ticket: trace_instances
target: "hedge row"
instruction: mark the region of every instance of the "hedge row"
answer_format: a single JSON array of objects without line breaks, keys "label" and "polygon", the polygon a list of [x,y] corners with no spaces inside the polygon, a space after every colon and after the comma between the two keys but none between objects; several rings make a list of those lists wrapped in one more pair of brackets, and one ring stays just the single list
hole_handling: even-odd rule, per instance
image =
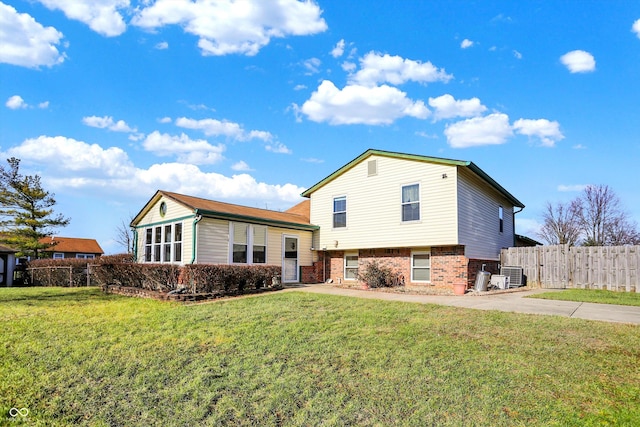
[{"label": "hedge row", "polygon": [[[281,268],[277,266],[200,265],[144,264],[136,263],[131,255],[120,255],[104,256],[90,261],[89,265],[92,285],[105,287],[110,285],[143,289],[161,292],[167,292],[180,290],[195,294],[203,293],[238,294],[246,290],[272,287],[280,283]],[[33,286],[85,286],[87,282],[87,261],[74,259],[60,260],[35,260],[28,265],[29,275],[33,277]]]},{"label": "hedge row", "polygon": [[68,259],[64,260],[42,259],[29,262],[28,266],[27,277],[28,283],[34,286],[55,286],[74,287],[87,286],[87,261],[82,259]]}]

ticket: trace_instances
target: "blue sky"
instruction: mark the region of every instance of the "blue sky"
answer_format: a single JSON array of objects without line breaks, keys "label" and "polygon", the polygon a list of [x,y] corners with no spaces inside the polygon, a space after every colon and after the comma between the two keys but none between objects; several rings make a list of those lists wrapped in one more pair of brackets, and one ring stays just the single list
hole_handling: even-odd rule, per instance
[{"label": "blue sky", "polygon": [[572,200],[588,184],[607,184],[617,193],[632,219],[640,223],[640,198],[637,169],[640,155],[640,1],[418,1],[174,0],[0,0],[0,151],[4,159],[14,155],[22,160],[22,173],[41,175],[45,188],[56,194],[58,211],[72,218],[70,226],[56,231],[60,236],[96,238],[108,254],[124,251],[114,241],[119,223],[128,221],[158,189],[269,209],[286,209],[300,200],[300,193],[369,148],[473,161],[527,206],[517,217],[517,232],[534,237],[545,203]]}]

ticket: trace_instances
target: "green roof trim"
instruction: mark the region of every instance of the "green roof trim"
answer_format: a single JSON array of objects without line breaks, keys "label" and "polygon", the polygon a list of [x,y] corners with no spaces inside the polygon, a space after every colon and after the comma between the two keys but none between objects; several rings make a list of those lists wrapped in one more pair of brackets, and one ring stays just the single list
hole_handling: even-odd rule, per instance
[{"label": "green roof trim", "polygon": [[313,186],[303,192],[301,195],[308,198],[316,190],[330,182],[367,158],[374,155],[393,158],[454,166],[467,168],[486,182],[511,202],[515,207],[524,208],[524,204],[516,198],[481,169],[472,162],[466,161],[442,158],[388,151],[373,149],[369,149]]},{"label": "green roof trim", "polygon": [[213,218],[244,221],[252,223],[280,226],[284,228],[304,230],[317,230],[321,227],[315,225],[295,223],[291,222],[268,219],[257,217],[219,212],[200,209],[195,209],[195,213],[209,218]]}]

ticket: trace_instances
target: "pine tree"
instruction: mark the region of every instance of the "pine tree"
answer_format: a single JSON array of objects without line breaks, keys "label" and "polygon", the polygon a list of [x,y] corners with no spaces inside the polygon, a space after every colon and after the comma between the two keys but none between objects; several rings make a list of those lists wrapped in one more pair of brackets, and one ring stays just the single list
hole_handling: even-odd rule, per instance
[{"label": "pine tree", "polygon": [[56,203],[54,195],[42,188],[40,175],[21,175],[19,170],[20,160],[13,157],[8,159],[8,168],[0,166],[0,242],[18,251],[17,256],[27,256],[38,258],[42,250],[50,247],[51,243],[42,243],[40,239],[52,235],[52,228],[67,226],[71,220],[60,214],[55,214],[53,208]]}]

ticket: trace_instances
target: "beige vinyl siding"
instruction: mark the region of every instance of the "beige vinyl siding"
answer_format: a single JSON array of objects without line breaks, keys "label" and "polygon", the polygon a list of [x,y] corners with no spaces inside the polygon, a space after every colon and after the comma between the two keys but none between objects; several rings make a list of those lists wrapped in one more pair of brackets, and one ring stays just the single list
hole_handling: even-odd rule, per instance
[{"label": "beige vinyl siding", "polygon": [[267,260],[267,264],[272,265],[282,265],[283,253],[282,255],[283,236],[298,236],[298,264],[301,266],[310,266],[313,262],[313,254],[311,250],[312,244],[312,231],[292,230],[275,227],[268,227]]},{"label": "beige vinyl siding", "polygon": [[[198,230],[197,243],[197,263],[229,264],[230,259],[229,253],[230,249],[229,237],[230,222],[226,220],[203,218],[197,225]],[[313,265],[312,253],[310,250],[312,243],[312,232],[308,231],[292,230],[277,227],[267,226],[267,264],[272,265],[282,265],[282,241],[283,235],[297,236],[299,240],[299,265],[304,266]]]},{"label": "beige vinyl siding", "polygon": [[[465,254],[468,258],[477,259],[498,260],[501,248],[513,246],[513,208],[511,204],[483,181],[467,171],[460,171],[458,182],[459,206],[459,235],[460,244],[465,245]],[[504,221],[503,232],[499,233],[499,218],[498,214],[500,205],[503,207]]]},{"label": "beige vinyl siding", "polygon": [[[152,206],[140,220],[137,225],[137,262],[144,262],[145,248],[146,229],[160,225],[170,224],[178,222],[182,222],[182,264],[190,263],[192,258],[192,227],[194,214],[192,210],[170,199],[161,196]],[[165,216],[161,216],[159,210],[160,205],[163,201],[167,204],[167,210]]]},{"label": "beige vinyl siding", "polygon": [[204,218],[197,223],[196,258],[195,263],[206,264],[227,264],[229,261],[229,221],[208,218]]},{"label": "beige vinyl siding", "polygon": [[[169,221],[176,218],[181,218],[186,216],[193,215],[193,211],[185,206],[163,196],[162,196],[140,220],[138,224],[140,226],[162,222]],[[161,216],[159,210],[160,204],[164,201],[167,206],[167,211],[164,217]]]},{"label": "beige vinyl siding", "polygon": [[[320,188],[311,195],[311,223],[320,226],[319,238],[313,247],[343,250],[366,248],[410,247],[457,244],[456,185],[456,167],[452,166],[379,156],[375,155],[367,158]],[[420,183],[420,204],[421,214],[420,221],[403,224],[401,214],[401,189],[403,185]],[[333,197],[346,196],[347,227],[338,229],[332,229]],[[377,175],[368,176],[368,165],[370,160],[377,160]]]}]

